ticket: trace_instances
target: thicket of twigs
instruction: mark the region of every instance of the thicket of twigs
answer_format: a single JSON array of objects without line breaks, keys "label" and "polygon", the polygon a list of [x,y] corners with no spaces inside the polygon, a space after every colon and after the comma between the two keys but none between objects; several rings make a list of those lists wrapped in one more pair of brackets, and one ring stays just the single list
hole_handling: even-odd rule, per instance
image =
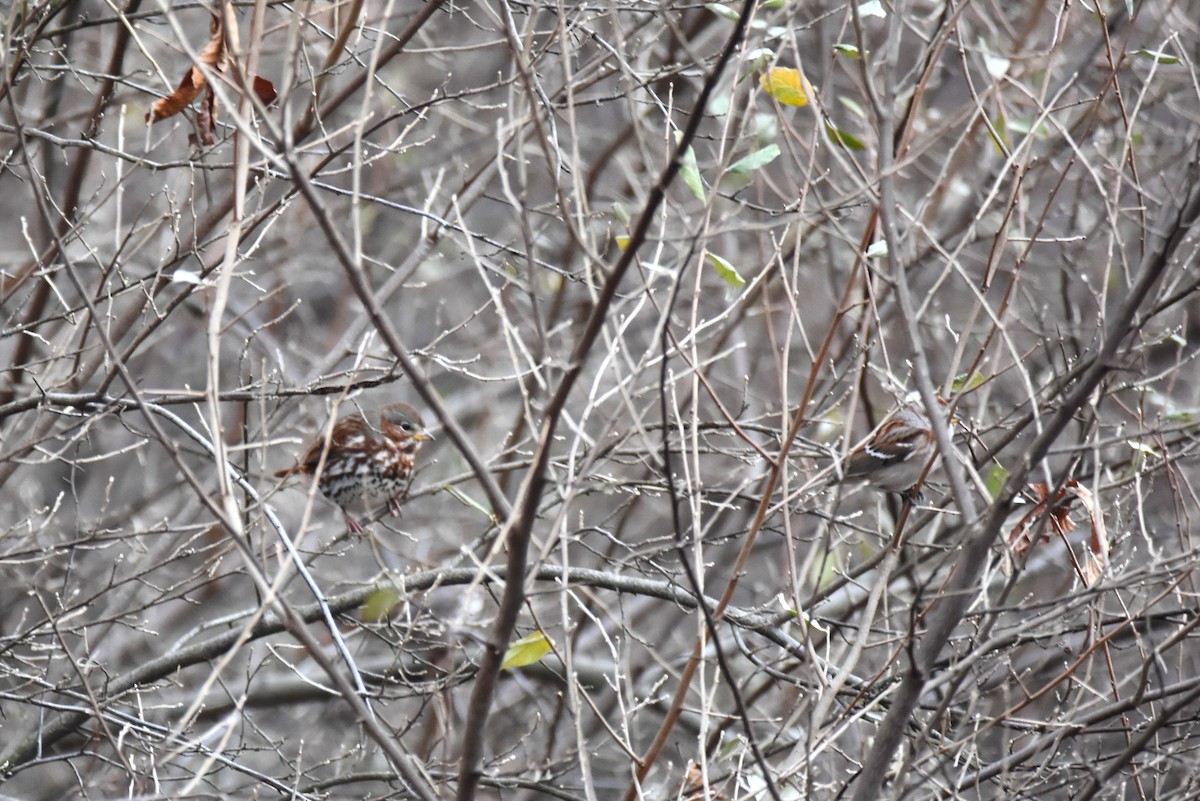
[{"label": "thicket of twigs", "polygon": [[[1200,216],[1200,29],[1185,3],[712,3],[165,2],[43,0],[7,6],[0,68],[0,310],[0,794],[18,798],[306,798],[707,799],[1196,798],[1200,708],[1197,590],[1197,221]],[[339,511],[303,481],[274,479],[334,417],[396,401],[413,403],[434,431],[399,519],[382,515],[363,538],[346,537]],[[834,478],[840,458],[911,390],[932,410],[940,392],[956,419],[919,505]]]}]

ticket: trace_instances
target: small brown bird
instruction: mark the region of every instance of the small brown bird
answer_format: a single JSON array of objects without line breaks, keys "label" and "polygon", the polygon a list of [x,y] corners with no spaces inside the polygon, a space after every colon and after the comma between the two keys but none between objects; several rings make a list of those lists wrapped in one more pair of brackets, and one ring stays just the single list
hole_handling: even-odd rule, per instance
[{"label": "small brown bird", "polygon": [[397,403],[380,408],[378,426],[371,425],[360,413],[348,416],[334,424],[328,438],[322,437],[313,442],[296,465],[274,473],[279,479],[296,474],[315,475],[323,453],[325,460],[318,482],[320,491],[343,510],[348,532],[356,534],[363,531],[362,524],[352,516],[348,508],[362,497],[387,496],[389,513],[400,516],[402,499],[411,482],[416,454],[422,442],[431,440],[417,411],[407,404]]},{"label": "small brown bird", "polygon": [[[896,493],[914,502],[921,501],[921,494],[915,486],[936,452],[935,438],[930,421],[919,395],[913,392],[881,422],[868,438],[849,453],[841,469],[842,479],[864,479],[873,486],[886,492]],[[946,405],[945,399],[938,398],[939,403]]]}]

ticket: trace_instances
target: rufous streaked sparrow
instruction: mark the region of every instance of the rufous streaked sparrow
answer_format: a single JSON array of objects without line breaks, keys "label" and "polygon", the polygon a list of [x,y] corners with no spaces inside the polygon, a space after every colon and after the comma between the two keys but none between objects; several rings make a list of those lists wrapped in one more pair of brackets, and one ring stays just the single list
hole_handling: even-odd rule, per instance
[{"label": "rufous streaked sparrow", "polygon": [[281,478],[297,474],[316,475],[324,453],[324,463],[319,472],[318,486],[322,494],[342,508],[348,532],[355,534],[363,532],[362,524],[347,509],[361,499],[369,500],[373,496],[387,496],[389,513],[400,516],[402,500],[411,482],[416,455],[421,443],[431,439],[417,411],[407,404],[397,403],[380,408],[377,425],[370,423],[359,413],[338,420],[329,433],[312,442],[296,465],[274,474]]}]

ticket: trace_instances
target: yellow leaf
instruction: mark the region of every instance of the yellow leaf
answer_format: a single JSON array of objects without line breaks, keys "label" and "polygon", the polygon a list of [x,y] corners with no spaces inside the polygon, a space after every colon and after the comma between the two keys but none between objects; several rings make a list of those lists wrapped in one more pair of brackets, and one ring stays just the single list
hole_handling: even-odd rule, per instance
[{"label": "yellow leaf", "polygon": [[729,261],[713,253],[710,252],[705,255],[709,261],[713,266],[720,277],[733,288],[738,289],[745,287],[746,281]]},{"label": "yellow leaf", "polygon": [[626,235],[616,235],[614,238],[615,242],[620,250],[620,251],[624,252],[626,250],[630,237]]},{"label": "yellow leaf", "polygon": [[804,106],[808,104],[809,98],[813,93],[813,89],[811,85],[798,70],[790,68],[775,67],[760,77],[760,83],[764,90],[781,104],[795,106]]},{"label": "yellow leaf", "polygon": [[360,620],[367,623],[379,623],[385,621],[393,612],[401,600],[401,593],[394,587],[381,587],[369,593],[360,609]]},{"label": "yellow leaf", "polygon": [[511,643],[502,662],[501,669],[509,669],[526,666],[535,663],[551,651],[552,647],[550,641],[542,631],[538,630]]}]

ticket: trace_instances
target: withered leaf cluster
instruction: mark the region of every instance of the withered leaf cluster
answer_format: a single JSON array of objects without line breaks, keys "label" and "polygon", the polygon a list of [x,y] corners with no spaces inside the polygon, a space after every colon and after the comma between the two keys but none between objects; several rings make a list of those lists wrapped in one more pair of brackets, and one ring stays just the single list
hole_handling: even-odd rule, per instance
[{"label": "withered leaf cluster", "polygon": [[[232,66],[226,45],[225,26],[219,15],[213,14],[210,19],[210,34],[208,43],[198,57],[198,63],[189,68],[172,94],[155,102],[145,118],[148,124],[176,115],[186,108],[204,91],[204,96],[197,118],[200,141],[207,146],[214,143],[213,133],[218,115],[216,95],[205,74],[205,67],[219,75],[226,75]],[[271,81],[256,75],[251,84],[253,91],[263,104],[270,104],[276,98],[276,91]]]}]

